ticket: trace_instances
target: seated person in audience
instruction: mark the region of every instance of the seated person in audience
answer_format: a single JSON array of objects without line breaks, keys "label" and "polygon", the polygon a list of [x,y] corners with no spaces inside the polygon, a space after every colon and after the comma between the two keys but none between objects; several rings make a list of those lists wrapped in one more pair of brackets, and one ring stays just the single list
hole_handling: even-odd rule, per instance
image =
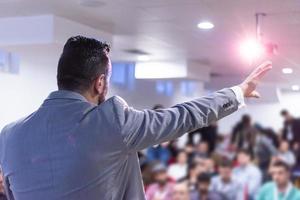
[{"label": "seated person in audience", "polygon": [[179,180],[179,182],[183,182],[187,183],[188,187],[190,192],[192,192],[196,191],[197,181],[198,175],[205,172],[205,168],[198,162],[192,162],[188,167],[188,173],[186,177],[182,179]]},{"label": "seated person in audience", "polygon": [[290,150],[288,141],[284,140],[280,142],[280,145],[277,156],[276,155],[275,160],[280,160],[284,162],[290,166],[291,167],[295,166],[296,160],[294,153]]},{"label": "seated person in audience", "polygon": [[168,148],[168,143],[170,142],[166,142],[161,144],[160,145],[151,147],[147,149],[146,157],[148,162],[158,161],[162,162],[165,166],[167,166],[169,161],[171,158],[171,153],[169,149]]},{"label": "seated person in audience", "polygon": [[5,193],[4,186],[3,176],[1,170],[0,173],[0,200],[7,200]]},{"label": "seated person in audience", "polygon": [[273,181],[265,184],[263,186],[260,190],[258,195],[257,200],[299,200],[300,198],[300,191],[294,187],[290,180],[290,166],[284,162],[282,161],[277,161],[272,164],[271,168],[271,172],[272,178]]},{"label": "seated person in audience", "polygon": [[188,187],[187,183],[183,182],[179,182],[181,183],[178,183],[173,186],[172,195],[172,200],[190,200],[189,188]]},{"label": "seated person in audience", "polygon": [[194,151],[194,153],[193,151],[191,155],[190,153],[190,157],[189,160],[190,158],[193,162],[195,160],[200,161],[209,157],[210,156],[209,153],[209,148],[208,143],[204,141],[200,141],[197,145]]},{"label": "seated person in audience", "polygon": [[146,192],[146,194],[147,200],[171,200],[171,196],[174,183],[169,180],[168,177],[167,173],[167,169],[164,164],[160,163],[157,163],[157,164],[153,166],[152,171],[154,178],[154,183],[150,184],[147,189]]},{"label": "seated person in audience", "polygon": [[227,200],[239,200],[238,193],[238,192],[242,190],[242,186],[237,180],[237,179],[232,176],[232,162],[226,159],[225,159],[220,162],[218,170],[219,174],[219,175],[212,178],[211,185],[210,187],[211,191],[215,191],[220,193],[224,195],[225,196]]},{"label": "seated person in audience", "polygon": [[194,144],[194,136],[198,135],[199,137],[200,135],[201,141],[207,142],[209,146],[209,151],[210,153],[214,151],[215,149],[216,144],[218,135],[218,129],[217,122],[212,122],[209,126],[201,128],[189,133],[188,136],[188,144]]},{"label": "seated person in audience", "polygon": [[216,191],[210,191],[209,188],[210,188],[211,176],[208,174],[203,173],[205,174],[201,174],[198,176],[197,185],[197,191],[190,194],[191,196],[191,200],[227,200],[225,196],[224,196],[220,193]]},{"label": "seated person in audience", "polygon": [[[250,150],[242,149],[240,150],[239,150],[237,155],[237,159],[239,166],[235,167],[233,171],[234,178],[240,183],[242,184],[242,190],[241,190],[239,195],[242,197],[246,197],[251,200],[254,199],[261,184],[262,179],[262,175],[261,172],[257,166],[252,163],[251,156],[252,158]],[[243,200],[245,199],[240,199]]]},{"label": "seated person in audience", "polygon": [[281,111],[281,115],[284,119],[283,134],[283,139],[289,142],[293,150],[299,150],[300,148],[300,133],[299,135],[300,129],[300,119],[298,119],[293,116],[287,110],[283,110]]},{"label": "seated person in audience", "polygon": [[175,180],[176,181],[185,177],[186,177],[187,173],[188,164],[187,163],[187,153],[184,151],[179,151],[176,158],[176,163],[172,164],[168,167],[168,173],[169,177]]},{"label": "seated person in audience", "polygon": [[275,147],[275,143],[274,138],[272,138],[275,133],[272,129],[268,128],[266,129],[262,127],[258,124],[256,124],[256,128],[258,129],[258,133],[256,139],[256,144],[254,148],[255,157],[257,161],[258,166],[260,169],[262,173],[263,177],[263,182],[267,181],[270,177],[268,172],[271,161],[273,157],[277,155],[278,151],[276,145]]},{"label": "seated person in audience", "polygon": [[211,177],[216,175],[215,162],[212,158],[205,158],[207,159],[203,159],[203,162],[202,160],[205,169],[205,173],[209,174]]}]

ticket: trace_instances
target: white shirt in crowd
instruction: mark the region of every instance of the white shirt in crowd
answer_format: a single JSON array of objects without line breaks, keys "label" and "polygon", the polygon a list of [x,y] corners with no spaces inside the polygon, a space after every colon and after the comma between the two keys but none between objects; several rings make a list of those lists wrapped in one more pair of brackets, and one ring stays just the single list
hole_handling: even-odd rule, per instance
[{"label": "white shirt in crowd", "polygon": [[278,155],[279,159],[286,163],[290,166],[291,166],[291,167],[295,165],[296,161],[295,155],[292,153],[294,152],[288,151],[284,153],[279,152]]},{"label": "white shirt in crowd", "polygon": [[176,164],[171,164],[169,167],[167,172],[169,177],[177,181],[178,180],[187,176],[187,171],[188,167],[187,164],[181,165],[183,164],[174,163]]},{"label": "white shirt in crowd", "polygon": [[216,176],[212,178],[211,183],[210,190],[213,191],[217,191],[217,192],[222,194],[227,197],[228,200],[240,200],[239,191],[243,190],[242,189],[242,184],[238,182],[238,180],[237,179],[233,177],[229,182],[224,182],[221,178],[220,176]]},{"label": "white shirt in crowd", "polygon": [[262,180],[262,176],[261,172],[257,166],[251,163],[245,166],[239,166],[234,168],[233,172],[233,176],[238,182],[242,184],[242,186],[243,190],[242,190],[240,195],[243,196],[244,191],[247,190],[247,192],[250,196],[254,197],[257,193],[261,185]]}]

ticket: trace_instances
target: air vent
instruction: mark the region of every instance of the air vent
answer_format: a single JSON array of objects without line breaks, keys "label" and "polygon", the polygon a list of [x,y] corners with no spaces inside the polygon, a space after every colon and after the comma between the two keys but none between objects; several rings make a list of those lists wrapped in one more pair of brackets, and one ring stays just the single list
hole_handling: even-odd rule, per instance
[{"label": "air vent", "polygon": [[137,49],[128,49],[124,50],[124,52],[137,55],[150,55],[150,54],[144,51]]}]

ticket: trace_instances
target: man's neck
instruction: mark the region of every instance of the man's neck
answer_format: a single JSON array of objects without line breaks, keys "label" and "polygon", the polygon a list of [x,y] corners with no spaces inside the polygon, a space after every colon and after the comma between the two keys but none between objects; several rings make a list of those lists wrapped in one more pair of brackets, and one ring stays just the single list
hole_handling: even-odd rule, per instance
[{"label": "man's neck", "polygon": [[288,186],[289,186],[289,182],[279,185],[277,185],[278,190],[280,193],[284,193],[287,192]]},{"label": "man's neck", "polygon": [[80,93],[81,95],[87,99],[87,101],[93,104],[98,105],[99,101],[97,97],[96,96],[91,94],[92,93],[86,92],[82,93]]}]

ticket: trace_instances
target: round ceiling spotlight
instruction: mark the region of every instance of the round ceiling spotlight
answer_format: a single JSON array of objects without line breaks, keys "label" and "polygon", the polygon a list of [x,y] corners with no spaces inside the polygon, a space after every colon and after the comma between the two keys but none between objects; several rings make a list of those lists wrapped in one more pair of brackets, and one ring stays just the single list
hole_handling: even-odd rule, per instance
[{"label": "round ceiling spotlight", "polygon": [[104,4],[106,3],[101,0],[80,0],[79,3],[80,5],[88,7],[100,7],[106,5]]},{"label": "round ceiling spotlight", "polygon": [[292,85],[292,90],[295,91],[300,91],[300,86],[298,85]]},{"label": "round ceiling spotlight", "polygon": [[204,21],[199,23],[198,23],[197,27],[200,29],[205,29],[206,30],[214,28],[214,24],[208,21]]},{"label": "round ceiling spotlight", "polygon": [[283,68],[282,71],[283,74],[292,74],[293,73],[293,69],[291,68]]}]

